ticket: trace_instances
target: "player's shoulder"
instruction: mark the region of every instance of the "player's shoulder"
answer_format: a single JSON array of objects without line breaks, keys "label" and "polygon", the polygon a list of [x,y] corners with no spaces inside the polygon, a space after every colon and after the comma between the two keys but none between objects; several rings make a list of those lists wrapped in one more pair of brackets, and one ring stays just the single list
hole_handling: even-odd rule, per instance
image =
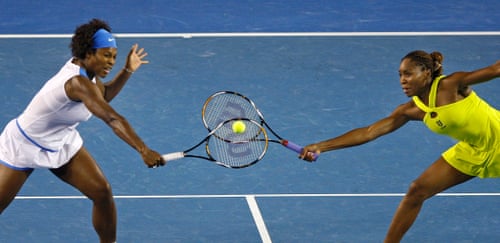
[{"label": "player's shoulder", "polygon": [[66,85],[71,87],[74,88],[81,88],[90,85],[92,82],[86,76],[79,74],[78,74],[69,78],[66,83],[67,83]]},{"label": "player's shoulder", "polygon": [[438,88],[438,92],[449,92],[453,94],[457,93],[463,96],[466,96],[472,91],[470,87],[467,83],[467,75],[471,73],[472,72],[455,72],[441,79]]},{"label": "player's shoulder", "polygon": [[465,72],[456,72],[449,75],[443,77],[439,79],[439,88],[447,87],[451,86],[455,87],[458,85],[465,74]]},{"label": "player's shoulder", "polygon": [[410,99],[408,102],[401,104],[398,106],[396,108],[393,112],[393,115],[400,116],[404,116],[408,118],[410,120],[422,120],[425,114],[425,112],[420,109],[415,103],[413,99]]}]

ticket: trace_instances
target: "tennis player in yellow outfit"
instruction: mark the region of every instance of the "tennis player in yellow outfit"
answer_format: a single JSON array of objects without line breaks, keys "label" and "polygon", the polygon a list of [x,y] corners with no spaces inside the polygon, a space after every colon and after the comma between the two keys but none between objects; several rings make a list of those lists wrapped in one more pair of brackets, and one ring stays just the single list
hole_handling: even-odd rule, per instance
[{"label": "tennis player in yellow outfit", "polygon": [[402,58],[399,69],[400,83],[404,93],[412,99],[408,102],[399,106],[388,116],[366,127],[354,129],[339,136],[306,146],[300,156],[305,160],[312,161],[312,153],[319,153],[363,144],[396,130],[411,120],[423,121],[428,128],[434,132],[452,137],[459,142],[447,150],[411,184],[405,196],[402,200],[395,214],[384,242],[399,242],[415,220],[425,200],[447,189],[476,177],[485,178],[500,177],[500,112],[481,99],[469,86],[487,81],[500,77],[500,60],[490,66],[470,72],[455,72],[448,76],[442,75],[443,70],[442,65],[443,55],[438,52],[427,53],[423,51],[412,51]]}]

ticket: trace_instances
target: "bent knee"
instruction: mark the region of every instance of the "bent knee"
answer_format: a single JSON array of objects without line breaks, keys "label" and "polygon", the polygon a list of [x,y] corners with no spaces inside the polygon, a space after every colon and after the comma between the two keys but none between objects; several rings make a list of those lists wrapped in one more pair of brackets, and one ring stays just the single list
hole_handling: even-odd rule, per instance
[{"label": "bent knee", "polygon": [[92,190],[91,191],[88,196],[91,200],[96,201],[106,201],[113,200],[112,189],[110,184],[108,183],[103,183],[96,187]]},{"label": "bent knee", "polygon": [[421,183],[417,180],[411,183],[405,196],[405,199],[408,200],[418,203],[425,201],[425,200],[434,195],[431,188]]}]

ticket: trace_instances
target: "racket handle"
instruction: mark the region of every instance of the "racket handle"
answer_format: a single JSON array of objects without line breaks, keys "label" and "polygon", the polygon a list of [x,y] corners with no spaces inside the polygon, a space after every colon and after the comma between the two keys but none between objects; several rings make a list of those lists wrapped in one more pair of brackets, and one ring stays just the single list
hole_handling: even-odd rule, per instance
[{"label": "racket handle", "polygon": [[184,152],[175,152],[173,153],[163,154],[162,157],[165,161],[168,161],[180,159],[185,157]]},{"label": "racket handle", "polygon": [[[287,148],[296,152],[300,154],[303,150],[303,147],[290,141],[286,140],[283,140],[282,139],[281,144]],[[313,153],[313,161],[316,161],[318,156],[316,153]]]}]

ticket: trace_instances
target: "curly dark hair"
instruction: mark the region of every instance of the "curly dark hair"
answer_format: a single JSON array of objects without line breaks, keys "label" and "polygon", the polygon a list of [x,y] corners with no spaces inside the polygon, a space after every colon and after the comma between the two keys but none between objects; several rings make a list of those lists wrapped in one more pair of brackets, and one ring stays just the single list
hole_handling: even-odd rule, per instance
[{"label": "curly dark hair", "polygon": [[439,52],[435,51],[431,53],[430,54],[424,51],[420,50],[416,50],[409,53],[404,57],[400,60],[402,61],[405,59],[409,59],[417,65],[422,67],[425,70],[431,70],[432,75],[432,79],[434,79],[439,76],[442,75],[443,71],[442,62],[444,58],[442,54]]},{"label": "curly dark hair", "polygon": [[95,33],[100,29],[104,29],[111,33],[111,28],[105,21],[98,19],[94,18],[87,23],[81,25],[77,27],[72,38],[70,46],[71,51],[73,56],[80,59],[84,59],[87,53],[95,53],[96,50],[92,48],[92,38]]}]

